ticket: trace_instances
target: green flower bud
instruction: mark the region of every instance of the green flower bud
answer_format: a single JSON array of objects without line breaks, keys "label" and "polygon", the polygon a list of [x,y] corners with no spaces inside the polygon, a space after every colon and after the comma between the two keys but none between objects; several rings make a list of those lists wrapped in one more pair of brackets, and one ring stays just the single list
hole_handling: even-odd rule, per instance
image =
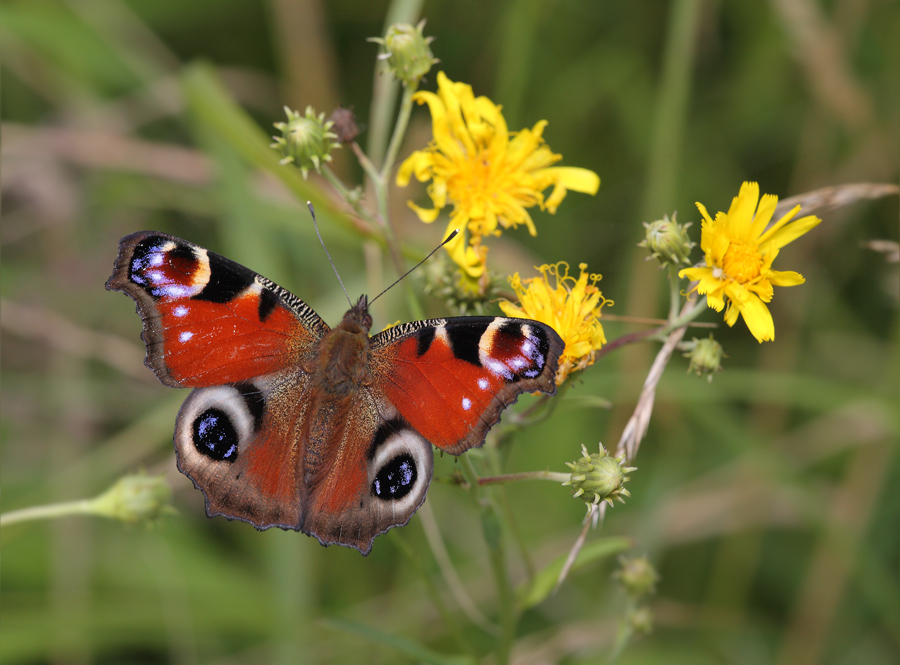
[{"label": "green flower bud", "polygon": [[657,259],[662,266],[677,266],[682,263],[690,265],[689,257],[691,250],[695,245],[690,239],[686,231],[691,224],[680,225],[676,221],[676,216],[674,212],[671,220],[666,216],[661,220],[643,224],[646,230],[645,238],[638,246],[649,248],[652,257]]},{"label": "green flower bud", "polygon": [[614,498],[624,503],[623,497],[630,496],[628,490],[624,488],[624,483],[630,479],[625,474],[635,470],[637,468],[621,466],[625,461],[624,454],[617,457],[611,457],[601,444],[599,453],[590,454],[586,447],[582,445],[583,457],[572,463],[566,463],[572,470],[570,479],[562,484],[572,486],[574,490],[573,497],[580,497],[588,504],[596,505],[605,500],[612,507]]},{"label": "green flower bud", "polygon": [[390,69],[394,76],[406,86],[417,84],[421,78],[429,72],[431,68],[438,60],[434,58],[429,46],[434,37],[423,37],[424,20],[414,27],[406,23],[395,24],[389,27],[384,38],[370,38],[369,41],[381,44],[383,51],[379,58],[387,60]]},{"label": "green flower bud", "polygon": [[452,313],[459,316],[487,314],[500,295],[503,284],[498,283],[494,275],[487,270],[478,278],[472,277],[458,267],[455,263],[442,253],[429,261],[424,267],[425,282],[424,291],[443,301]]},{"label": "green flower bud", "polygon": [[639,598],[655,591],[655,586],[659,579],[657,572],[646,556],[619,558],[620,567],[613,575],[622,585],[626,592],[634,598]]},{"label": "green flower bud", "polygon": [[156,520],[164,513],[170,513],[175,511],[169,504],[171,497],[171,489],[163,476],[150,476],[142,472],[122,477],[104,493],[90,501],[90,508],[87,512],[123,521],[128,523],[151,522]]},{"label": "green flower bud", "polygon": [[281,165],[292,163],[299,167],[305,180],[311,167],[320,172],[321,162],[332,161],[331,151],[340,145],[333,143],[338,136],[330,131],[334,123],[324,119],[324,112],[317,116],[311,106],[307,106],[304,116],[286,107],[284,107],[289,122],[274,123],[275,128],[282,132],[282,136],[273,137],[274,141],[270,146],[279,150],[284,156],[281,160]]},{"label": "green flower bud", "polygon": [[726,356],[721,345],[710,334],[709,338],[701,339],[693,338],[692,342],[682,343],[681,348],[686,351],[683,355],[690,359],[689,372],[694,372],[699,376],[707,376],[708,381],[712,382],[712,375],[722,369],[721,364],[722,358]]},{"label": "green flower bud", "polygon": [[651,611],[645,607],[640,607],[632,610],[627,613],[625,619],[627,623],[636,634],[647,634],[652,631],[653,623],[653,616]]}]

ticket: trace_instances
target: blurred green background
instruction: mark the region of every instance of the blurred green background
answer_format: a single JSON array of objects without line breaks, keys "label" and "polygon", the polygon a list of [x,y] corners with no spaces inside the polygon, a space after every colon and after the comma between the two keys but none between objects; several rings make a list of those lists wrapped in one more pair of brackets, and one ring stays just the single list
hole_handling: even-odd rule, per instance
[{"label": "blurred green background", "polygon": [[[351,294],[377,291],[394,276],[390,264],[364,260],[364,242],[318,180],[276,175],[265,139],[284,104],[328,113],[339,104],[352,107],[364,128],[369,122],[377,47],[365,38],[383,34],[387,16],[426,17],[440,69],[502,105],[511,130],[549,120],[544,136],[566,165],[590,168],[603,178],[596,197],[570,193],[555,216],[535,211],[538,238],[511,231],[492,245],[492,269],[508,272],[562,259],[603,273],[603,294],[617,302],[610,314],[665,317],[665,277],[636,245],[647,222],[677,210],[699,241],[697,202],[725,211],[745,179],[782,198],[833,184],[898,181],[900,110],[900,7],[886,0],[773,0],[769,2],[441,1],[409,3],[297,0],[8,0],[0,5],[2,80],[2,510],[93,496],[124,474],[141,468],[167,475],[179,513],[150,530],[86,517],[5,527],[2,533],[0,659],[5,663],[390,663],[429,660],[385,644],[391,635],[448,656],[461,653],[451,627],[458,624],[475,654],[489,658],[498,603],[477,510],[464,490],[445,481],[460,467],[451,456],[438,459],[428,502],[464,586],[486,618],[474,621],[459,609],[438,570],[418,514],[409,525],[378,538],[369,558],[295,534],[205,518],[202,497],[175,468],[170,433],[184,393],[163,388],[145,367],[133,302],[103,289],[121,236],[145,228],[181,235],[251,267],[296,293],[333,324],[347,307],[302,206],[306,197],[318,201],[322,232]],[[898,239],[898,204],[895,196],[819,212],[824,224],[782,251],[775,268],[801,271],[808,283],[774,294],[775,342],[759,346],[742,323],[716,331],[729,356],[712,384],[685,373],[687,362],[677,354],[663,379],[626,505],[615,507],[589,541],[624,535],[655,562],[662,578],[651,604],[655,631],[628,646],[621,663],[895,663],[900,649],[900,474],[898,470],[898,264],[863,243]],[[657,347],[650,343],[609,354],[583,375],[550,419],[517,436],[507,470],[563,470],[582,444],[615,446]],[[626,600],[611,579],[614,557],[575,570],[558,592],[522,615],[512,653],[514,663],[605,662]],[[530,561],[509,556],[513,584],[568,550],[581,530],[584,505],[551,483],[522,483],[495,494],[508,508]],[[423,253],[438,241],[444,225],[423,226],[404,205],[423,189],[393,191],[395,218],[406,246]],[[431,135],[428,113],[417,109],[400,158],[423,146]],[[398,291],[375,308],[375,329],[410,316]],[[336,156],[335,171],[354,184],[362,175],[347,149]],[[609,340],[642,327],[611,320],[605,327]],[[374,641],[333,622],[335,618],[376,630]],[[444,311],[423,297],[429,315]],[[234,102],[254,121],[243,125]]]}]

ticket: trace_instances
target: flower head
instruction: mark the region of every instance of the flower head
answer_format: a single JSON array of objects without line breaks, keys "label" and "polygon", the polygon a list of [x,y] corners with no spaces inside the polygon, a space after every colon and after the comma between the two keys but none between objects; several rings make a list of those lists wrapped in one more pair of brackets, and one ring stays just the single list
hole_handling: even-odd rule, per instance
[{"label": "flower head", "polygon": [[676,266],[682,263],[690,265],[688,257],[695,243],[691,242],[686,229],[691,226],[691,222],[683,225],[677,223],[675,212],[670,220],[666,214],[663,219],[648,223],[643,223],[646,230],[644,240],[637,246],[646,247],[651,253],[651,258],[656,258],[662,268],[668,265]]},{"label": "flower head", "polygon": [[[453,260],[471,276],[477,278],[485,271],[487,249],[482,243],[483,237],[500,234],[503,229],[524,225],[532,235],[537,235],[534,223],[527,210],[535,205],[554,213],[569,189],[594,195],[599,187],[599,177],[588,169],[551,166],[562,158],[543,143],[542,133],[547,122],[541,120],[533,128],[510,133],[499,107],[485,97],[475,97],[470,85],[450,81],[442,71],[437,74],[438,93],[419,91],[413,97],[418,103],[428,103],[432,118],[433,141],[425,150],[416,151],[401,164],[397,176],[397,185],[406,186],[413,175],[421,182],[432,181],[427,190],[434,207],[429,209],[409,204],[423,222],[432,223],[447,204],[453,205],[448,232],[459,228],[461,232],[446,248]],[[545,198],[543,192],[552,185],[552,193]]]},{"label": "flower head", "polygon": [[[508,301],[501,301],[500,306],[503,312],[509,316],[532,319],[548,324],[557,331],[565,342],[565,349],[560,359],[556,382],[561,385],[571,371],[583,369],[593,363],[595,354],[607,341],[600,321],[601,307],[613,303],[604,298],[595,284],[602,278],[599,274],[587,274],[585,264],[578,265],[581,272],[577,279],[568,273],[569,267],[567,263],[561,262],[554,265],[543,265],[538,269],[543,275],[523,281],[517,272],[509,279],[520,304],[516,305]],[[551,276],[555,283],[550,285]]]},{"label": "flower head", "polygon": [[582,445],[583,456],[574,462],[565,463],[573,470],[569,479],[561,484],[573,487],[573,497],[580,497],[590,506],[596,506],[603,500],[613,507],[613,498],[624,503],[623,497],[631,497],[624,485],[630,478],[624,474],[637,470],[637,468],[624,466],[625,460],[624,454],[613,458],[601,444],[598,453],[590,454],[586,447]]},{"label": "flower head", "polygon": [[648,557],[645,555],[632,557],[623,556],[619,557],[619,568],[612,576],[619,581],[630,596],[637,598],[654,593],[656,584],[659,580],[659,576]]},{"label": "flower head", "polygon": [[423,30],[426,22],[422,19],[416,27],[409,24],[401,23],[391,25],[386,32],[384,38],[372,38],[368,40],[382,45],[383,52],[378,58],[386,60],[392,73],[406,86],[417,84],[422,77],[426,75],[433,65],[438,62],[433,56],[430,47],[433,37],[424,37]]},{"label": "flower head", "polygon": [[311,106],[307,106],[304,116],[286,106],[284,107],[289,122],[274,123],[275,128],[282,132],[281,136],[275,137],[271,147],[278,149],[283,155],[281,165],[293,163],[300,168],[305,180],[311,167],[320,172],[321,162],[332,161],[331,150],[340,145],[333,142],[338,136],[330,131],[335,122],[325,120],[323,112],[317,116]]},{"label": "flower head", "polygon": [[765,303],[771,302],[775,286],[794,286],[804,283],[805,279],[797,272],[772,270],[771,266],[780,249],[818,225],[822,221],[814,216],[807,216],[788,224],[800,210],[799,204],[767,229],[778,200],[775,195],[764,195],[760,201],[758,183],[744,182],[727,213],[719,212],[713,220],[701,202],[697,205],[704,219],[702,224],[701,247],[705,254],[705,266],[684,269],[679,272],[680,277],[698,281],[697,292],[706,295],[708,305],[717,311],[721,311],[727,302],[725,321],[731,327],[742,315],[752,335],[760,342],[774,340],[774,325],[771,314]]},{"label": "flower head", "polygon": [[174,511],[170,505],[171,489],[163,476],[151,476],[141,472],[122,477],[103,494],[91,500],[89,512],[130,523],[146,522],[151,523],[157,520],[162,514]]},{"label": "flower head", "polygon": [[721,345],[711,335],[707,338],[701,339],[694,338],[691,342],[684,343],[680,346],[685,352],[683,356],[690,359],[688,372],[694,372],[698,376],[706,376],[711,384],[714,372],[722,371],[721,362],[723,357],[727,357]]}]

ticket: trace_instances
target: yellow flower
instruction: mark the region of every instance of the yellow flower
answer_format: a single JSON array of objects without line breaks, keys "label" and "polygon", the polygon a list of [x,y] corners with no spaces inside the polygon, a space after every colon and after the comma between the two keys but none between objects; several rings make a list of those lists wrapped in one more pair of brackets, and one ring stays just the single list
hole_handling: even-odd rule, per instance
[{"label": "yellow flower", "polygon": [[[569,267],[567,263],[561,262],[554,265],[544,265],[538,268],[543,276],[528,279],[523,282],[517,272],[509,280],[521,305],[500,301],[501,310],[508,316],[533,319],[548,324],[558,332],[565,343],[565,348],[560,360],[556,383],[561,385],[571,371],[583,369],[593,363],[595,354],[607,341],[600,320],[602,306],[614,304],[603,297],[599,289],[595,285],[602,277],[598,274],[589,274],[585,272],[587,265],[583,263],[579,265],[581,272],[577,279],[568,274]],[[555,285],[550,283],[551,275],[555,280]]]},{"label": "yellow flower", "polygon": [[704,219],[702,224],[701,247],[705,254],[705,266],[683,269],[678,276],[698,281],[697,292],[706,295],[708,305],[717,311],[722,311],[727,297],[725,320],[731,327],[742,315],[752,335],[760,342],[774,340],[774,325],[771,314],[766,304],[772,300],[774,286],[794,286],[804,283],[805,279],[797,272],[772,270],[771,266],[780,249],[818,225],[822,221],[814,216],[807,216],[788,224],[800,210],[799,204],[767,229],[777,203],[777,196],[765,195],[759,201],[759,187],[757,183],[744,182],[738,196],[734,198],[728,213],[719,212],[714,221],[701,203],[696,203]]},{"label": "yellow flower", "polygon": [[[398,186],[406,186],[413,174],[421,182],[432,181],[427,190],[434,207],[427,209],[408,203],[423,222],[431,223],[448,203],[454,205],[447,233],[458,228],[461,232],[446,248],[455,262],[475,279],[484,273],[487,249],[481,242],[485,236],[500,234],[502,229],[525,225],[531,235],[536,235],[536,229],[527,209],[536,205],[554,213],[569,189],[594,195],[599,187],[599,177],[592,171],[580,168],[550,166],[562,158],[543,143],[542,133],[547,121],[540,121],[532,128],[511,134],[498,106],[485,97],[475,97],[470,85],[452,82],[441,72],[437,74],[438,93],[419,91],[413,97],[418,103],[428,103],[432,118],[433,140],[426,150],[416,151],[401,164],[397,176]],[[545,200],[543,191],[552,186],[552,193]]]}]

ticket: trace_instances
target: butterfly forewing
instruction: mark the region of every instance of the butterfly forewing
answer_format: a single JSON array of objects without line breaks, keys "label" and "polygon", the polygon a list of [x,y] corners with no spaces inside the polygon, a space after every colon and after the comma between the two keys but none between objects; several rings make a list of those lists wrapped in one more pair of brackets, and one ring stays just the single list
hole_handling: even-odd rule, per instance
[{"label": "butterfly forewing", "polygon": [[202,387],[247,380],[295,365],[329,329],[313,310],[293,295],[252,271],[226,258],[179,238],[158,232],[138,232],[122,239],[114,272],[106,284],[107,289],[123,291],[134,299],[144,323],[143,338],[147,346],[146,363],[166,385],[177,387]]},{"label": "butterfly forewing", "polygon": [[385,368],[379,374],[379,386],[386,396],[411,425],[434,445],[447,452],[458,454],[483,443],[488,430],[499,421],[501,411],[523,393],[537,391],[555,393],[555,377],[563,342],[552,328],[536,321],[497,317],[462,317],[413,323],[386,330],[373,338],[373,365]]}]

